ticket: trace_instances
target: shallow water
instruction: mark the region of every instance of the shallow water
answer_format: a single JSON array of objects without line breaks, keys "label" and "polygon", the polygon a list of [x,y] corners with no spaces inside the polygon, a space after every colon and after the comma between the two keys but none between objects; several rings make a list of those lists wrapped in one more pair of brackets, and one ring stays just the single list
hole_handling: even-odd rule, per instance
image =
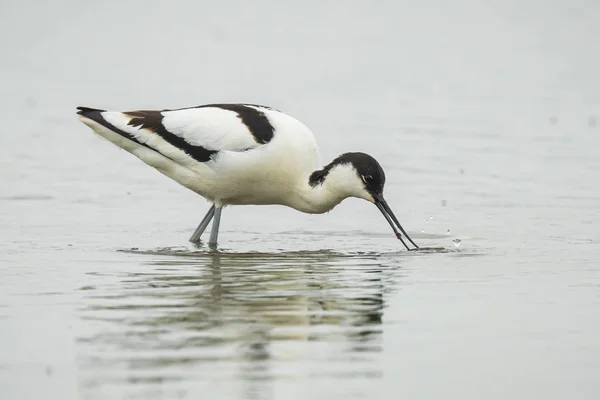
[{"label": "shallow water", "polygon": [[[599,59],[597,48],[599,6],[594,1],[554,2],[424,2],[418,3],[305,2],[294,6],[267,2],[180,3],[177,9],[165,2],[85,3],[63,0],[51,4],[3,3],[0,19],[3,79],[0,151],[0,397],[4,399],[166,399],[193,398],[304,399],[393,398],[532,399],[597,398],[600,394],[600,188],[600,102]],[[224,209],[218,252],[186,243],[209,204],[93,134],[74,117],[75,105],[120,109],[173,107],[224,101],[244,101],[273,105],[299,118],[316,132],[325,162],[345,151],[364,150],[377,158],[387,171],[386,198],[413,239],[426,250],[406,253],[374,206],[350,199],[326,215],[306,215],[280,207],[235,207]]]}]

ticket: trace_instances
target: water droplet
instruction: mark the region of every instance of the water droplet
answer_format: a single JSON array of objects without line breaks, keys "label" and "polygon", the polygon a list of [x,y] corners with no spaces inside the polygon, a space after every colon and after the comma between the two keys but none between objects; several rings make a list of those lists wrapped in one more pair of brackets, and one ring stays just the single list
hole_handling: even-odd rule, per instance
[{"label": "water droplet", "polygon": [[447,205],[447,201],[446,200],[442,200],[441,205],[443,207],[445,207]]},{"label": "water droplet", "polygon": [[456,249],[457,248],[460,246],[461,242],[461,240],[459,239],[455,239],[454,238],[453,243]]},{"label": "water droplet", "polygon": [[461,175],[464,175],[465,171],[465,169],[464,168],[460,168],[459,172],[460,172]]},{"label": "water droplet", "polygon": [[432,216],[430,216],[429,220],[431,220],[435,217]]},{"label": "water droplet", "polygon": [[425,230],[423,228],[421,232],[424,233],[425,233]]},{"label": "water droplet", "polygon": [[449,228],[446,233],[447,234],[449,235],[451,232],[451,231]]}]

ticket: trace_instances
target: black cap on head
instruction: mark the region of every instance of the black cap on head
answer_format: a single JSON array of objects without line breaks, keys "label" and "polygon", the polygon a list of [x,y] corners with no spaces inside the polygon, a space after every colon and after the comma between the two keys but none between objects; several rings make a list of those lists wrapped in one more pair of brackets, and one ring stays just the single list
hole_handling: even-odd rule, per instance
[{"label": "black cap on head", "polygon": [[380,164],[371,156],[367,154],[359,152],[354,152],[342,154],[321,170],[315,172],[310,176],[309,183],[313,186],[322,184],[330,170],[337,165],[348,164],[352,165],[363,182],[368,193],[374,197],[382,193],[385,182],[385,174]]},{"label": "black cap on head", "polygon": [[340,157],[344,157],[345,162],[352,164],[358,175],[364,182],[366,190],[373,196],[382,194],[386,177],[383,169],[379,163],[371,156],[364,153],[357,152],[355,153],[346,153]]},{"label": "black cap on head", "polygon": [[396,236],[409,251],[410,249],[403,239],[403,235],[415,246],[415,250],[419,248],[408,235],[400,224],[398,220],[385,200],[383,196],[383,190],[386,178],[382,167],[374,158],[367,154],[358,152],[343,154],[322,169],[312,173],[309,178],[309,184],[314,187],[323,183],[332,169],[338,165],[350,164],[356,172],[358,177],[363,181],[365,189],[373,198],[374,203],[390,225]]}]

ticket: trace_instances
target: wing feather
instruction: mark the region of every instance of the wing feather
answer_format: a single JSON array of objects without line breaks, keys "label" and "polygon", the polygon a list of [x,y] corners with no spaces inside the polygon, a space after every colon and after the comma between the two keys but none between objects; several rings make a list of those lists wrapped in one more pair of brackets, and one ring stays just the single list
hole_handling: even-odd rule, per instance
[{"label": "wing feather", "polygon": [[273,129],[264,113],[256,108],[241,106],[239,110],[244,112],[240,113],[234,109],[214,106],[202,106],[202,107],[168,111],[163,111],[163,124],[166,129],[180,137],[184,138],[187,142],[196,146],[201,146],[210,150],[223,151],[221,150],[240,151],[257,147],[264,143],[258,142],[249,125],[244,121],[243,116],[250,114],[262,115],[269,129]]},{"label": "wing feather", "polygon": [[222,151],[244,151],[259,147],[267,143],[273,138],[274,128],[266,113],[271,108],[255,105],[233,104],[210,104],[196,107],[171,110],[146,110],[119,112],[80,108],[79,114],[89,118],[93,117],[97,122],[127,138],[152,149],[169,158],[187,165],[194,161],[203,163],[211,160],[214,155]]}]

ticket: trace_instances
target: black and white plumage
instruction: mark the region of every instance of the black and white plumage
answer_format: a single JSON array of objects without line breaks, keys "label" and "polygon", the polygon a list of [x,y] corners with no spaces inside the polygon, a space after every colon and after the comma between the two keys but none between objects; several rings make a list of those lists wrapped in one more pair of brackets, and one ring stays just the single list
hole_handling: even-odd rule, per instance
[{"label": "black and white plumage", "polygon": [[298,120],[273,108],[250,104],[209,104],[194,107],[171,110],[144,110],[121,112],[79,107],[77,113],[81,121],[97,133],[172,179],[209,200],[214,204],[190,240],[197,241],[209,222],[214,218],[210,244],[216,244],[221,208],[226,205],[259,205],[276,204],[288,206],[305,213],[325,213],[348,197],[362,198],[377,205],[392,227],[398,238],[402,240],[399,230],[418,248],[402,228],[383,198],[384,171],[375,159],[365,153],[345,153],[321,168],[317,143],[311,131]]}]

